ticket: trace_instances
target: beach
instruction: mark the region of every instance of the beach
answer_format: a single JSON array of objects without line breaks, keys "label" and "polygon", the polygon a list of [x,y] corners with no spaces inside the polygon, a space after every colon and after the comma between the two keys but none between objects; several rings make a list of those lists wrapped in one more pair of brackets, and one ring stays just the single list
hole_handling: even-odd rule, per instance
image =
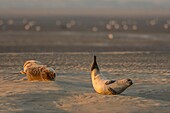
[{"label": "beach", "polygon": [[[150,33],[142,31],[138,32],[113,32],[114,38],[108,38],[108,32],[102,31],[93,32],[90,30],[77,32],[78,28],[74,30],[44,31],[35,32],[37,31],[5,30],[0,32],[0,108],[0,112],[5,113],[88,113],[105,113],[103,112],[112,113],[169,113],[170,109],[170,58],[170,51],[169,40],[170,35],[166,32],[160,33]],[[90,70],[94,55],[96,55],[98,59],[98,64],[102,74],[110,79],[118,79],[129,78],[133,80],[133,85],[125,90],[121,95],[105,95],[97,94],[92,87]],[[24,75],[20,74],[20,71],[23,70],[23,66],[24,62],[32,59],[37,60],[48,66],[49,66],[55,69],[57,74],[55,81],[42,82],[38,81],[27,81]]]}]

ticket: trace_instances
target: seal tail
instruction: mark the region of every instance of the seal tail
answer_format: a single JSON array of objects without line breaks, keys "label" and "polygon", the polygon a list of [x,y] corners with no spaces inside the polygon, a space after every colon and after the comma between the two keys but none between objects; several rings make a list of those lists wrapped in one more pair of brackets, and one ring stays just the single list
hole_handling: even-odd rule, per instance
[{"label": "seal tail", "polygon": [[26,74],[26,72],[22,71],[19,72],[22,74]]},{"label": "seal tail", "polygon": [[95,68],[96,69],[99,71],[99,68],[96,60],[96,56],[94,54],[94,59],[91,69],[92,72]]}]

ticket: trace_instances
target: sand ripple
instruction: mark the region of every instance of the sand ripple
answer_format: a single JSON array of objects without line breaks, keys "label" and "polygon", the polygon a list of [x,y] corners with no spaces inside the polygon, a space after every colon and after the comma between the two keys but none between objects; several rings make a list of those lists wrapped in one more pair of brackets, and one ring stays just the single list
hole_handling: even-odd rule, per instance
[{"label": "sand ripple", "polygon": [[[123,54],[117,53],[97,53],[98,59],[98,63],[100,64],[101,70],[108,78],[113,78],[117,79],[122,78],[131,78],[135,83],[127,90],[120,95],[107,95],[109,96],[96,94],[92,87],[90,76],[90,66],[93,59],[93,55],[88,53],[42,53],[29,53],[19,54],[15,53],[7,54],[0,54],[0,112],[7,113],[14,113],[21,112],[28,113],[32,112],[39,113],[48,113],[46,112],[54,113],[58,112],[65,113],[74,113],[79,112],[83,113],[92,112],[101,113],[105,112],[110,113],[121,113],[119,112],[133,113],[137,112],[142,113],[144,112],[167,113],[169,112],[170,100],[169,92],[170,82],[169,69],[170,57],[170,53],[137,53],[124,53]],[[45,64],[52,66],[58,74],[56,81],[50,82],[30,82],[21,78],[25,77],[18,72],[22,69],[23,62],[29,59],[37,59]]]}]

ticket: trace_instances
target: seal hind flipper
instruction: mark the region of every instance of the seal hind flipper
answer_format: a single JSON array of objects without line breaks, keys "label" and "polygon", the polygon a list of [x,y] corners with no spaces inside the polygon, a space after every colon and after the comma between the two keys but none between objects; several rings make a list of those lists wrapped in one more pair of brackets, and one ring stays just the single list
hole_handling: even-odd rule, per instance
[{"label": "seal hind flipper", "polygon": [[21,74],[25,74],[27,73],[21,70],[20,72]]},{"label": "seal hind flipper", "polygon": [[106,85],[108,85],[113,83],[117,80],[108,80],[110,81],[106,81],[105,84]]},{"label": "seal hind flipper", "polygon": [[91,69],[92,72],[95,68],[96,69],[99,71],[99,68],[96,60],[96,56],[94,54],[94,59]]},{"label": "seal hind flipper", "polygon": [[116,95],[117,93],[115,90],[109,87],[108,90],[112,93],[110,94]]}]

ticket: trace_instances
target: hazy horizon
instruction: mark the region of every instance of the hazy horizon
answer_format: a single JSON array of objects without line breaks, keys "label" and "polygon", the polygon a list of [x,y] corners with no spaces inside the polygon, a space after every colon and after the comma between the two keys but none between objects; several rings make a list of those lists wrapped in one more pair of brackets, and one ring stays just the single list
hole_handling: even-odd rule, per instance
[{"label": "hazy horizon", "polygon": [[67,8],[131,8],[149,8],[147,9],[154,8],[158,8],[169,9],[170,7],[170,1],[168,0],[137,0],[139,1],[133,0],[47,0],[49,1],[43,0],[0,0],[0,8],[5,8],[3,9],[12,8],[24,8],[22,9],[31,8]]},{"label": "hazy horizon", "polygon": [[148,14],[156,13],[165,15],[170,13],[169,12],[170,6],[170,1],[168,0],[137,0],[139,1],[133,0],[47,0],[49,1],[43,0],[0,0],[0,14],[41,14],[52,14],[50,15],[59,14],[73,14],[77,15],[82,14],[88,15],[89,14],[104,14],[108,15],[113,12],[113,13],[122,14],[130,13],[135,14]]}]

